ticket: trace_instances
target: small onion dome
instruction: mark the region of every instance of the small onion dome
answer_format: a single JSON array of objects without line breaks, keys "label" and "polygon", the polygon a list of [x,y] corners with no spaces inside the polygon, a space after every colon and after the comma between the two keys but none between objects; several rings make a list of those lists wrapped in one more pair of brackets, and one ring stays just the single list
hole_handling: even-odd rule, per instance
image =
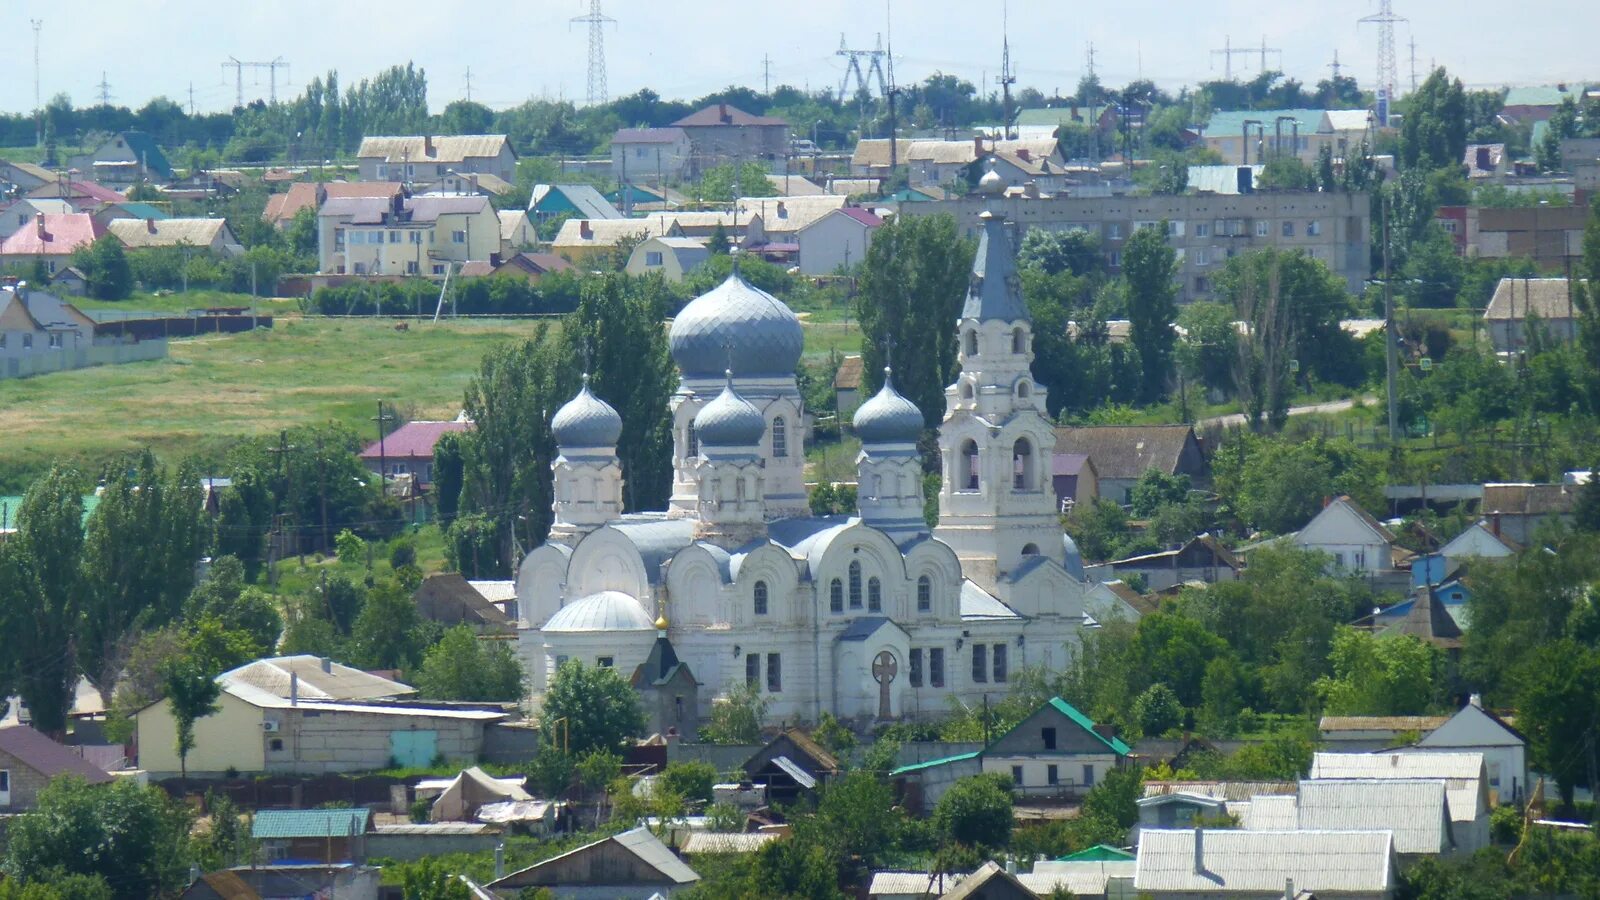
[{"label": "small onion dome", "polygon": [[565,605],[546,622],[540,631],[573,633],[584,632],[639,631],[652,630],[652,623],[639,601],[628,594],[616,591],[601,591]]},{"label": "small onion dome", "polygon": [[765,433],[766,425],[764,417],[756,407],[740,396],[734,391],[732,370],[725,370],[726,381],[722,393],[700,410],[693,421],[696,436],[701,447],[746,447],[758,444]]},{"label": "small onion dome", "polygon": [[1070,535],[1063,533],[1062,538],[1064,557],[1064,569],[1080,581],[1086,578],[1082,557],[1078,547]]},{"label": "small onion dome", "polygon": [[853,428],[863,444],[900,443],[916,443],[920,438],[924,425],[924,418],[919,408],[895,389],[892,383],[891,370],[885,367],[883,385],[877,394],[858,408],[854,415]]},{"label": "small onion dome", "polygon": [[783,302],[746,282],[735,272],[718,286],[690,302],[672,321],[669,340],[673,359],[685,378],[710,378],[730,367],[744,377],[769,375],[792,376],[803,352],[804,332],[796,315]]},{"label": "small onion dome", "polygon": [[988,171],[979,179],[977,187],[979,193],[987,195],[1001,195],[1005,189],[1005,182],[995,169],[996,163],[994,156],[990,156],[987,161]]},{"label": "small onion dome", "polygon": [[657,631],[665,631],[668,629],[669,625],[668,619],[667,619],[664,614],[658,616],[654,623],[655,627]]},{"label": "small onion dome", "polygon": [[551,428],[557,444],[562,447],[616,447],[623,425],[620,415],[613,407],[593,394],[589,387],[589,374],[584,374],[581,392],[558,410],[552,421]]}]

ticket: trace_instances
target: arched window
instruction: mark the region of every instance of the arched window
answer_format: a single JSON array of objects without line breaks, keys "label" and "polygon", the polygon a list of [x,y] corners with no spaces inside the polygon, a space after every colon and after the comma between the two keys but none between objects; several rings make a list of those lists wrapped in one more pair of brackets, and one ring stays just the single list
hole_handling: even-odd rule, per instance
[{"label": "arched window", "polygon": [[1037,545],[1032,543],[1027,543],[1021,550],[1021,555],[1025,557],[1035,556],[1039,555],[1039,549]]},{"label": "arched window", "polygon": [[698,441],[694,425],[691,421],[686,429],[685,446],[685,457],[693,457],[698,455]]},{"label": "arched window", "polygon": [[931,611],[932,599],[932,584],[929,576],[925,575],[919,577],[917,584],[917,611],[922,612]]},{"label": "arched window", "polygon": [[1031,393],[1031,387],[1028,381],[1018,381],[1016,390],[1017,396],[1025,399],[1029,397]]},{"label": "arched window", "polygon": [[1027,347],[1027,340],[1025,332],[1023,328],[1019,326],[1013,330],[1012,337],[1012,352],[1018,354],[1022,354],[1026,353]]},{"label": "arched window", "polygon": [[976,331],[968,329],[965,333],[965,356],[972,357],[978,355],[978,336]]},{"label": "arched window", "polygon": [[786,419],[780,415],[773,420],[771,428],[773,457],[778,458],[784,458],[788,457],[786,434]]},{"label": "arched window", "polygon": [[880,580],[876,577],[871,577],[868,582],[868,611],[873,612],[881,612],[882,608],[882,593]]},{"label": "arched window", "polygon": [[959,489],[965,491],[978,491],[980,487],[980,479],[979,452],[975,441],[967,440],[962,444],[960,452],[960,471],[958,481]]},{"label": "arched window", "polygon": [[842,581],[836,578],[831,580],[829,600],[830,604],[830,612],[835,613],[842,613],[844,610],[844,593]]},{"label": "arched window", "polygon": [[1031,443],[1025,438],[1020,438],[1014,443],[1013,452],[1014,489],[1020,491],[1031,491],[1035,489],[1034,462]]},{"label": "arched window", "polygon": [[851,561],[848,571],[849,579],[849,604],[851,609],[860,609],[862,605],[862,569],[860,561]]},{"label": "arched window", "polygon": [[971,382],[963,380],[960,383],[958,391],[961,399],[967,401],[973,400],[974,392]]},{"label": "arched window", "polygon": [[764,581],[757,581],[753,587],[754,614],[758,616],[764,616],[768,614],[768,606],[769,596],[767,583]]}]

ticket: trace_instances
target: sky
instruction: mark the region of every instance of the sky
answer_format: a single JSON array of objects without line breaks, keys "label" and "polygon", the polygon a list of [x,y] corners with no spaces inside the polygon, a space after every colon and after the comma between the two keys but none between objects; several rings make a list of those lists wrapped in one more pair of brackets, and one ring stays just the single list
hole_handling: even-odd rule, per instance
[{"label": "sky", "polygon": [[[0,11],[0,32],[9,36],[9,77],[0,81],[0,110],[27,111],[34,107],[30,20],[40,19],[40,90],[45,100],[64,92],[80,105],[94,103],[103,77],[116,104],[136,107],[162,94],[204,112],[231,108],[237,91],[234,73],[221,65],[230,57],[248,61],[284,60],[277,96],[297,96],[311,77],[335,68],[346,85],[408,59],[427,71],[433,110],[466,96],[469,66],[472,99],[500,109],[533,98],[585,99],[589,29],[568,20],[588,12],[589,0],[388,0],[364,3],[186,0],[17,0]],[[1225,67],[1213,48],[1276,47],[1268,63],[1309,85],[1328,75],[1333,56],[1367,88],[1376,78],[1377,28],[1355,21],[1377,10],[1379,0],[1179,3],[1156,0],[1017,0],[976,3],[971,0],[892,0],[893,67],[898,83],[920,81],[936,70],[991,84],[1000,67],[1002,34],[1008,32],[1019,85],[1069,93],[1085,71],[1090,41],[1101,81],[1116,86],[1142,75],[1169,89],[1224,76]],[[842,31],[851,48],[871,48],[889,20],[885,0],[805,0],[788,8],[734,0],[603,0],[603,12],[617,20],[604,33],[609,93],[613,99],[647,86],[665,98],[692,99],[734,83],[761,89],[766,56],[772,83],[817,89],[839,85],[845,61],[836,55]],[[1420,78],[1436,62],[1473,87],[1544,84],[1600,77],[1592,40],[1600,28],[1600,5],[1590,0],[1530,0],[1510,6],[1489,0],[1394,0],[1394,11],[1410,21],[1395,27],[1400,89],[1410,87],[1412,39]],[[270,94],[266,70],[249,69],[244,75],[246,101]],[[1260,52],[1234,57],[1234,74],[1248,78],[1261,69]]]}]

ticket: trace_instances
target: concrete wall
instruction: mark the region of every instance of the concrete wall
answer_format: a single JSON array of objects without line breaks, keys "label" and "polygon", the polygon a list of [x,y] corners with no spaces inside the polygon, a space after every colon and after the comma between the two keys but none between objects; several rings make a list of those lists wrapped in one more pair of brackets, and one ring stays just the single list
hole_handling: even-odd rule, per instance
[{"label": "concrete wall", "polygon": [[8,771],[9,785],[8,799],[0,800],[0,813],[8,813],[30,809],[35,805],[38,794],[48,783],[49,779],[40,773],[9,754],[0,750],[0,770]]},{"label": "concrete wall", "polygon": [[[195,721],[195,748],[190,751],[187,762],[189,774],[217,774],[232,769],[242,773],[263,771],[265,736],[262,731],[263,711],[224,692],[218,699],[219,712]],[[180,762],[175,749],[176,729],[169,701],[163,700],[136,715],[138,764],[155,778],[180,773]]]},{"label": "concrete wall", "polygon": [[98,344],[73,348],[51,349],[44,345],[41,336],[36,335],[33,350],[25,355],[15,355],[0,359],[0,379],[28,377],[62,371],[96,366],[162,359],[167,356],[168,350],[166,340],[143,341],[129,344]]},{"label": "concrete wall", "polygon": [[279,722],[279,732],[271,736],[282,740],[282,750],[275,750],[268,744],[263,765],[267,771],[315,774],[374,770],[387,767],[395,753],[391,735],[397,732],[434,731],[436,753],[451,762],[475,762],[483,746],[483,723],[479,721],[425,716],[321,711],[306,707],[269,711],[268,717]]},{"label": "concrete wall", "polygon": [[475,853],[493,850],[503,839],[501,834],[489,832],[478,834],[429,834],[384,832],[380,830],[365,836],[366,857],[371,858],[383,857],[404,861],[420,859],[429,856],[456,853]]}]

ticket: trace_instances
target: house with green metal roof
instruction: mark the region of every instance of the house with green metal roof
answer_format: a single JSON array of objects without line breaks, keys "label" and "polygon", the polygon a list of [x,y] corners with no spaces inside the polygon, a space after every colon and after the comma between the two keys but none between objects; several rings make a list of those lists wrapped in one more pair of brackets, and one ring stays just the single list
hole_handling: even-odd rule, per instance
[{"label": "house with green metal roof", "polygon": [[265,809],[257,811],[252,819],[251,837],[260,844],[268,861],[317,863],[358,862],[365,858],[365,837],[372,823],[370,811],[363,807],[295,810]]},{"label": "house with green metal roof", "polygon": [[138,131],[126,131],[111,135],[100,145],[81,157],[73,157],[70,165],[82,172],[91,173],[93,181],[109,187],[121,188],[144,182],[164,184],[172,178],[173,170],[163,151],[151,135]]},{"label": "house with green metal roof", "polygon": [[1054,697],[986,747],[982,755],[982,771],[1009,774],[1018,796],[1069,799],[1079,798],[1102,780],[1113,769],[1127,764],[1132,749],[1116,736],[1114,727],[1098,724],[1061,698]]},{"label": "house with green metal roof", "polygon": [[1097,844],[1074,853],[1056,858],[1056,862],[1106,862],[1127,861],[1136,859],[1136,855],[1132,852],[1105,844]]}]

